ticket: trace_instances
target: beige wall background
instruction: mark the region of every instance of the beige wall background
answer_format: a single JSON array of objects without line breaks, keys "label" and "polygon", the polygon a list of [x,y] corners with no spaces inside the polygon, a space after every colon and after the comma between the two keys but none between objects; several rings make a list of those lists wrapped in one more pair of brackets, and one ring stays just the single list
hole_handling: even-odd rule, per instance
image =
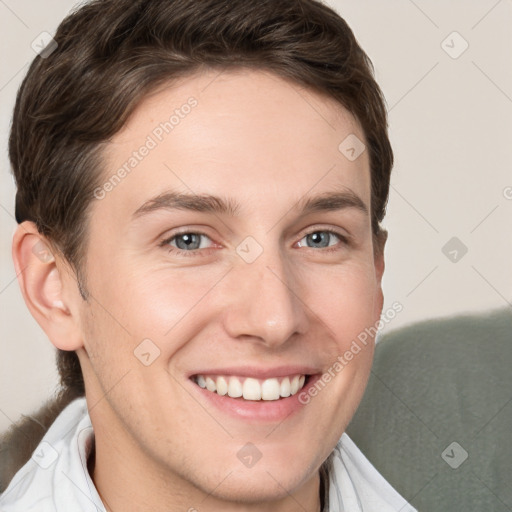
[{"label": "beige wall background", "polygon": [[[390,233],[386,251],[386,270],[383,284],[386,298],[384,311],[398,300],[404,308],[383,330],[390,330],[424,319],[512,306],[512,30],[512,0],[329,0],[330,4],[345,18],[374,64],[377,78],[387,98],[391,138],[396,158],[385,225]],[[22,414],[29,414],[54,392],[57,382],[53,347],[26,308],[19,289],[11,258],[10,245],[16,223],[14,219],[14,186],[7,156],[7,138],[16,92],[35,54],[31,46],[42,32],[53,34],[58,24],[75,3],[64,0],[0,0],[0,46],[2,55],[0,73],[0,337],[0,430],[5,429]]]}]

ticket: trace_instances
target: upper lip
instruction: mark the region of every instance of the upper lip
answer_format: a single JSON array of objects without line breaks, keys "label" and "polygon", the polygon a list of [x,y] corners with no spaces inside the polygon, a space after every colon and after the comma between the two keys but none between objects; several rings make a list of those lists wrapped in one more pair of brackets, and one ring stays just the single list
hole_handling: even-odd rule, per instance
[{"label": "upper lip", "polygon": [[295,375],[313,375],[321,372],[318,368],[302,365],[286,365],[288,366],[268,367],[242,366],[236,367],[208,368],[191,372],[188,376],[189,378],[196,375],[238,376],[243,377],[251,377],[259,379],[265,379],[275,377],[283,377]]}]

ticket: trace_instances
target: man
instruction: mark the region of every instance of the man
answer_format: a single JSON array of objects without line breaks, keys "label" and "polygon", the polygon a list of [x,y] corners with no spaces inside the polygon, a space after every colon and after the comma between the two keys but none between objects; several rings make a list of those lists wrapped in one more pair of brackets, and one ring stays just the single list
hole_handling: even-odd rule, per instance
[{"label": "man", "polygon": [[349,351],[360,334],[378,324],[382,309],[385,232],[379,224],[384,215],[392,163],[383,98],[371,72],[371,64],[342,18],[317,1],[277,1],[108,0],[89,2],[60,24],[52,51],[34,61],[18,95],[10,141],[10,156],[18,187],[17,218],[20,225],[13,238],[13,256],[23,296],[31,312],[58,350],[61,377],[68,403],[0,498],[1,510],[138,510],[167,511],[415,510],[381,477],[344,432],[364,393],[372,362],[374,343],[372,335],[357,352]]}]

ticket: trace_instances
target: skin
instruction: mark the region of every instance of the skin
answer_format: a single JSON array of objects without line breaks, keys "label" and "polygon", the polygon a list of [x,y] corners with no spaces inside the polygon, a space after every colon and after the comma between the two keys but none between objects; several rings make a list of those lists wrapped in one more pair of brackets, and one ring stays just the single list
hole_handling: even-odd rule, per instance
[{"label": "skin", "polygon": [[[43,240],[31,222],[22,223],[14,235],[13,254],[21,289],[29,309],[57,348],[77,351],[84,374],[87,402],[96,437],[96,458],[89,471],[106,506],[110,510],[202,511],[319,510],[319,468],[343,433],[363,395],[373,359],[373,340],[308,404],[281,422],[251,422],[225,413],[197,395],[188,375],[203,368],[246,365],[260,367],[305,363],[324,373],[366,327],[376,325],[382,310],[383,247],[374,247],[370,216],[355,208],[312,213],[302,217],[295,208],[301,198],[342,189],[357,194],[370,211],[370,174],[367,150],[351,162],[337,148],[350,133],[365,141],[360,125],[348,111],[331,99],[259,69],[200,73],[171,86],[162,87],[144,100],[121,131],[107,145],[104,154],[106,180],[142,145],[154,128],[193,95],[199,103],[117,187],[91,205],[86,264],[88,300],[83,302],[68,264],[56,251],[55,258],[43,262],[31,249]],[[238,200],[242,209],[235,216],[180,210],[159,210],[132,220],[132,215],[146,200],[169,189],[197,194],[208,193]],[[179,229],[206,234],[195,257],[169,252],[169,244],[178,251],[177,240],[162,247],[158,244]],[[249,235],[255,239],[264,251],[249,265],[235,249]],[[147,367],[133,353],[143,339],[151,339],[161,354]],[[259,462],[250,468],[241,463],[236,454],[249,441],[263,454]],[[319,248],[305,235],[331,229],[351,237],[348,245],[333,235]]]}]

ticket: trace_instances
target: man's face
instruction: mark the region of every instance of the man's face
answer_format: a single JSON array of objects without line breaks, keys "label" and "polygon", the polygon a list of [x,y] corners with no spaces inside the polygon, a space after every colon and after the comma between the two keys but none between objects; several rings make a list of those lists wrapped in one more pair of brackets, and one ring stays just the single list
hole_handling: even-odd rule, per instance
[{"label": "man's face", "polygon": [[[365,139],[359,125],[347,111],[333,101],[265,72],[244,70],[196,75],[147,97],[124,128],[106,145],[104,184],[124,165],[128,171],[101,189],[92,205],[87,257],[87,288],[92,297],[81,305],[80,322],[84,348],[78,351],[85,376],[88,403],[96,435],[97,461],[118,458],[137,463],[140,473],[164,475],[221,498],[262,500],[284,496],[310,481],[345,429],[361,399],[371,367],[373,339],[346,364],[335,365],[362,331],[378,322],[382,306],[381,278],[383,262],[374,258],[370,214],[370,177],[368,151],[355,158],[350,148],[338,147],[347,137]],[[309,199],[336,193],[344,195],[330,203],[331,208],[303,208]],[[205,196],[217,196],[234,209],[208,209],[221,203],[205,199],[194,209],[188,206]],[[190,199],[173,208],[171,194],[186,194]],[[319,379],[328,371],[333,377],[319,386]],[[354,203],[357,197],[368,212]]]}]

